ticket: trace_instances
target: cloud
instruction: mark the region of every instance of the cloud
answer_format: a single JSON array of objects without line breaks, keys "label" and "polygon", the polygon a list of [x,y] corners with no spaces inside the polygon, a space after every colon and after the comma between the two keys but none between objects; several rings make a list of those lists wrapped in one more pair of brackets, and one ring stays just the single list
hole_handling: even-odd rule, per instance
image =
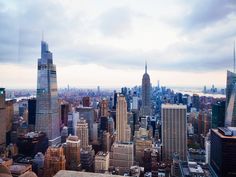
[{"label": "cloud", "polygon": [[113,8],[109,10],[103,14],[99,17],[100,21],[100,29],[103,35],[108,36],[114,36],[121,37],[125,34],[123,33],[127,33],[131,32],[132,28],[132,13],[129,8],[123,7],[116,7],[118,8]]},{"label": "cloud", "polygon": [[[148,13],[143,6],[148,2],[144,1],[138,8],[139,3],[114,3],[107,1],[102,1],[104,7],[95,12],[96,7],[81,2],[72,1],[66,5],[57,1],[40,1],[36,0],[10,3],[6,2],[0,5],[0,63],[16,63],[29,66],[35,65],[40,55],[40,43],[42,30],[44,32],[46,41],[48,41],[50,50],[53,52],[55,63],[61,66],[79,64],[97,64],[109,68],[142,69],[145,60],[147,59],[149,64],[149,68],[153,70],[164,70],[194,72],[201,72],[225,69],[231,67],[232,42],[236,35],[235,10],[235,1],[208,0],[201,2],[196,0],[188,2],[180,0],[175,4],[171,2],[171,10],[178,6],[177,10],[179,18],[175,18],[176,14],[169,12],[169,19],[176,20],[175,25],[171,25],[169,20],[159,21],[163,14],[168,14],[168,10],[165,3],[156,2],[153,6],[152,13]],[[161,34],[170,35],[164,31],[169,31],[175,38],[171,37],[167,39]],[[160,49],[164,42],[167,46]],[[167,12],[160,12],[163,7]],[[158,11],[154,8],[158,5]],[[152,7],[149,3],[147,7]],[[171,40],[167,42],[163,40]]]},{"label": "cloud", "polygon": [[201,1],[196,0],[189,2],[191,6],[187,9],[187,13],[183,19],[183,24],[187,29],[188,30],[195,30],[207,27],[224,19],[229,17],[229,15],[235,14],[236,10],[236,1],[228,0],[224,1],[220,0],[209,0]]}]

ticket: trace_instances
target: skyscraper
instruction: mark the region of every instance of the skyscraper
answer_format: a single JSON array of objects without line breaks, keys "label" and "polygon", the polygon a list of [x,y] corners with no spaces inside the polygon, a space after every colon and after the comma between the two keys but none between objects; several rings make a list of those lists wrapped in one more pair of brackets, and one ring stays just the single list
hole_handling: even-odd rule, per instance
[{"label": "skyscraper", "polygon": [[178,153],[180,160],[186,160],[187,154],[187,130],[186,126],[187,122],[186,113],[187,108],[186,105],[164,104],[163,103],[161,107],[162,109],[161,113],[162,125],[162,133],[163,153],[163,160],[172,160],[173,155],[174,153]]},{"label": "skyscraper", "polygon": [[72,136],[70,135],[67,139],[66,141],[65,148],[66,165],[66,168],[70,170],[78,170],[80,166],[80,141],[77,136]]},{"label": "skyscraper", "polygon": [[147,72],[147,64],[145,64],[145,72],[142,79],[142,108],[141,106],[142,115],[150,115],[151,113],[151,86],[149,74]]},{"label": "skyscraper", "polygon": [[5,109],[5,90],[4,88],[0,88],[0,147],[4,147],[6,143],[6,124]]},{"label": "skyscraper", "polygon": [[225,128],[211,129],[211,133],[210,158],[210,164],[213,169],[217,175],[217,176],[222,177],[231,177],[236,176],[236,155],[235,151],[236,147],[236,129],[235,127],[231,127],[229,128]]},{"label": "skyscraper", "polygon": [[220,127],[224,127],[225,117],[225,101],[220,101],[216,102],[216,103],[212,105],[212,120],[211,127],[214,128]]},{"label": "skyscraper", "polygon": [[125,97],[123,95],[119,95],[117,100],[116,117],[117,121],[116,128],[117,134],[117,138],[116,140],[120,142],[125,142],[130,141],[130,139],[127,135],[128,128],[126,127],[128,126],[127,121],[127,105]]},{"label": "skyscraper", "polygon": [[236,126],[236,93],[236,73],[229,71],[227,71],[227,77],[226,94],[226,109],[225,122],[225,126]]},{"label": "skyscraper", "polygon": [[81,118],[81,120],[80,118],[77,124],[77,129],[76,134],[80,140],[81,142],[81,146],[84,150],[85,149],[88,147],[89,136],[88,138],[88,124],[85,119]]},{"label": "skyscraper", "polygon": [[41,131],[46,133],[49,139],[50,144],[56,144],[60,142],[60,129],[59,125],[60,121],[59,112],[59,108],[57,88],[57,84],[56,67],[53,63],[52,53],[49,51],[47,42],[41,41],[41,57],[38,61],[38,72],[37,89],[36,112],[36,121],[35,130],[37,131]]},{"label": "skyscraper", "polygon": [[235,127],[236,125],[236,99],[235,101],[236,95],[236,81],[235,64],[235,43],[234,41],[233,55],[234,63],[233,72],[232,72],[228,70],[227,73],[226,93],[226,104],[225,121],[225,126],[231,126]]}]

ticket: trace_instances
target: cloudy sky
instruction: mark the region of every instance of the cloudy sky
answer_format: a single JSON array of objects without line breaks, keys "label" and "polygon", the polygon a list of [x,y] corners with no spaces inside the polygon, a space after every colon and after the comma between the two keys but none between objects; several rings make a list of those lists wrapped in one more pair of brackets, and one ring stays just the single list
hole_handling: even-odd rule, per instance
[{"label": "cloudy sky", "polygon": [[0,87],[13,88],[36,88],[37,72],[37,60],[40,56],[40,41],[44,32],[44,40],[48,42],[50,50],[54,56],[54,62],[57,66],[58,80],[58,87],[64,87],[68,85],[76,87],[87,87],[91,88],[100,85],[100,87],[116,87],[140,85],[146,59],[148,63],[148,69],[151,79],[152,85],[156,85],[159,79],[162,85],[175,86],[203,87],[205,85],[210,86],[214,84],[219,87],[225,87],[226,69],[233,69],[233,44],[236,37],[236,0],[123,0],[115,1],[109,0],[34,0],[8,1],[0,0]]}]

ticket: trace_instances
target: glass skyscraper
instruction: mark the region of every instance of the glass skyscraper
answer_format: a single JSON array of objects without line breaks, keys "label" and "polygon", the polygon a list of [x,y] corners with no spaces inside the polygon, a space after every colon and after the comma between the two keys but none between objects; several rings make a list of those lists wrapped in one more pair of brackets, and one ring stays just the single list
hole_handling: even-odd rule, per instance
[{"label": "glass skyscraper", "polygon": [[227,71],[227,78],[226,95],[226,109],[225,122],[225,126],[236,126],[236,93],[236,73],[229,71]]},{"label": "glass skyscraper", "polygon": [[46,133],[49,139],[50,144],[56,144],[61,141],[60,140],[60,131],[59,124],[60,120],[59,115],[59,108],[57,88],[57,84],[56,67],[53,63],[53,59],[52,54],[49,50],[48,48],[48,44],[42,40],[41,45],[41,57],[38,61],[38,72],[37,89],[36,112],[36,121],[35,130],[37,131],[41,131]]}]

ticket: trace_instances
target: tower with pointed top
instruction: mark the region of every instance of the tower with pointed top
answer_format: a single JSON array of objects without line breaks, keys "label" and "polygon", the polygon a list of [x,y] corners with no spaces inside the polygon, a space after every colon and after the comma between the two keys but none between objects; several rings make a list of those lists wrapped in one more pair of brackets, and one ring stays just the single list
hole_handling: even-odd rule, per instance
[{"label": "tower with pointed top", "polygon": [[47,135],[49,139],[49,143],[52,145],[56,144],[60,142],[60,130],[59,125],[60,121],[59,116],[59,108],[57,88],[57,84],[56,67],[53,63],[53,59],[52,54],[48,49],[48,45],[45,41],[41,41],[41,57],[38,61],[38,71],[37,88],[36,111],[36,121],[35,130],[38,131],[45,132]]},{"label": "tower with pointed top", "polygon": [[236,127],[236,81],[235,64],[235,42],[234,40],[234,44],[233,55],[234,63],[233,72],[232,72],[228,70],[227,73],[226,93],[226,105],[225,122],[225,126],[231,126]]},{"label": "tower with pointed top", "polygon": [[151,115],[151,86],[149,74],[147,72],[147,62],[145,62],[145,72],[142,79],[142,101],[141,114],[145,116],[150,115]]}]

